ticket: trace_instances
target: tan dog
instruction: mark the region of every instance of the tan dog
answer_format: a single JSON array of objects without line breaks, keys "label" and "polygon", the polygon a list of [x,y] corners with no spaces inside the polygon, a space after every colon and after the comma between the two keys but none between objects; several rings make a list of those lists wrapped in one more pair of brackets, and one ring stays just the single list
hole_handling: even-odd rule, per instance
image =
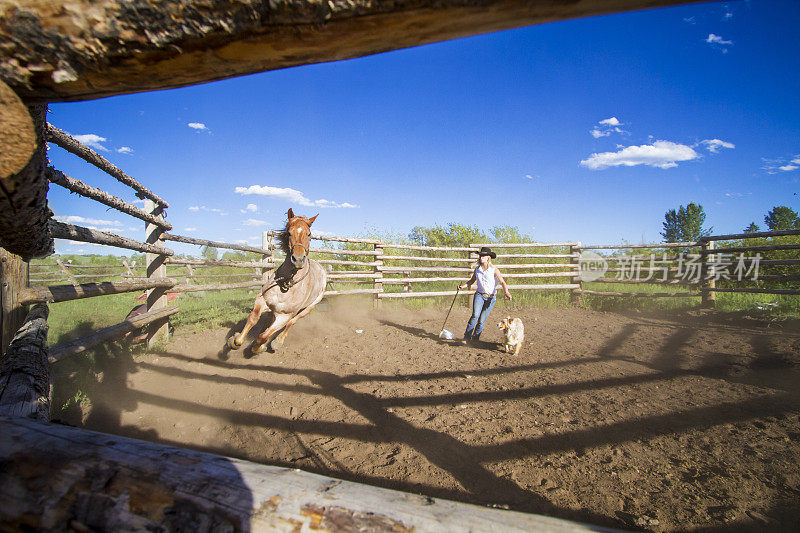
[{"label": "tan dog", "polygon": [[516,318],[507,317],[498,324],[499,329],[504,330],[506,337],[504,346],[504,350],[507,354],[513,352],[514,355],[518,355],[524,340],[524,326],[520,318]]}]

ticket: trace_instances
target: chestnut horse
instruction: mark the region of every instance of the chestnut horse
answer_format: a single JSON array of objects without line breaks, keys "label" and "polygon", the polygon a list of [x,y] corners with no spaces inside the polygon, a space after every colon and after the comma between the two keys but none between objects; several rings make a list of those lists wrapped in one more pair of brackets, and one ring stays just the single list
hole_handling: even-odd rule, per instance
[{"label": "chestnut horse", "polygon": [[280,247],[285,254],[285,259],[279,267],[271,272],[255,301],[253,308],[242,331],[228,339],[228,346],[234,350],[241,347],[249,330],[256,324],[264,311],[269,309],[274,317],[273,323],[254,341],[251,349],[254,354],[261,352],[274,334],[281,332],[271,343],[272,350],[280,348],[284,343],[288,330],[300,319],[309,314],[314,307],[322,300],[327,281],[327,274],[320,264],[308,258],[310,235],[310,227],[317,217],[308,218],[294,215],[292,209],[288,209],[288,222],[278,238]]}]

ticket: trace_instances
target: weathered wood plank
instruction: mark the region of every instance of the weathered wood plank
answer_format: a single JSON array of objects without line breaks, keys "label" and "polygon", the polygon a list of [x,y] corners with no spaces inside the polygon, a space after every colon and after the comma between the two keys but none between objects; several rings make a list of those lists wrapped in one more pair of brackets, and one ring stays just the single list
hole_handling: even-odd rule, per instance
[{"label": "weathered wood plank", "polygon": [[64,285],[44,287],[30,287],[23,290],[20,295],[21,304],[48,303],[57,302],[137,291],[160,287],[168,288],[174,286],[174,281],[169,279],[142,281],[141,282],[121,281],[81,284],[76,287],[70,285]]},{"label": "weathered wood plank", "polygon": [[20,294],[28,285],[29,277],[28,264],[19,256],[0,247],[0,355],[4,353],[17,331],[23,324],[28,311],[20,301]]},{"label": "weathered wood plank", "polygon": [[42,304],[33,307],[26,317],[23,325],[15,335],[0,363],[0,416],[33,418],[45,422],[49,421],[49,393],[50,389],[49,368],[47,360],[47,334],[48,330],[47,319],[50,311],[46,305]]},{"label": "weathered wood plank", "polygon": [[272,251],[250,246],[200,239],[166,233],[161,236],[165,240],[212,247],[259,253],[263,255],[271,255]]},{"label": "weathered wood plank", "polygon": [[83,352],[93,347],[141,328],[151,323],[168,317],[178,312],[180,308],[172,306],[133,317],[122,322],[96,331],[91,334],[54,347],[49,349],[49,362],[53,363]]},{"label": "weathered wood plank", "polygon": [[800,230],[795,229],[793,230],[783,230],[759,232],[743,233],[722,235],[718,235],[703,237],[699,240],[704,241],[729,240],[751,239],[756,238],[763,238],[794,235],[800,235]]},{"label": "weathered wood plank", "polygon": [[262,465],[236,459],[31,420],[2,418],[0,422],[0,486],[14,488],[3,492],[0,521],[14,529],[54,531],[72,526],[80,531],[282,531],[359,531],[403,533],[431,531],[466,532],[484,531],[562,533],[598,531],[602,528],[541,516],[454,502],[339,480],[290,468]]},{"label": "weathered wood plank", "polygon": [[107,206],[151,224],[154,224],[166,230],[172,230],[172,225],[160,218],[154,216],[149,213],[110,194],[89,185],[81,181],[68,176],[62,172],[57,170],[52,167],[48,167],[46,174],[49,181],[80,195],[94,200]]},{"label": "weathered wood plank", "polygon": [[580,294],[586,294],[602,296],[642,297],[702,297],[702,292],[690,292],[668,293],[652,293],[618,292],[598,291],[585,289],[581,289]]},{"label": "weathered wood plank", "polygon": [[78,241],[105,245],[137,251],[167,256],[175,255],[173,251],[165,247],[141,242],[114,234],[92,229],[51,220],[49,223],[50,231],[55,238],[68,239]]},{"label": "weathered wood plank", "polygon": [[263,280],[252,281],[224,284],[192,285],[188,285],[175,288],[169,292],[181,293],[185,292],[214,291],[240,289],[259,288],[263,286]]}]

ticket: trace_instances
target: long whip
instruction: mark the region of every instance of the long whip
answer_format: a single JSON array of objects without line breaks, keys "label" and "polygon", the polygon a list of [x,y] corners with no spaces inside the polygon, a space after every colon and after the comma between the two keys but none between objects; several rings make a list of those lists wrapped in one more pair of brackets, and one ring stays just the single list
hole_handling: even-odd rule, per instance
[{"label": "long whip", "polygon": [[460,287],[461,286],[457,285],[456,292],[456,293],[449,309],[440,332],[440,337],[444,330],[444,326],[445,326],[453,307],[455,302],[457,298]]}]

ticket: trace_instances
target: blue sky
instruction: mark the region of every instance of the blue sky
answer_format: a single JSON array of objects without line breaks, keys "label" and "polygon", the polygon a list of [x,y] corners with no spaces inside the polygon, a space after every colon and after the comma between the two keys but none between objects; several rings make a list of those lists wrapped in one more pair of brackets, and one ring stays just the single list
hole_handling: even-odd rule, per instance
[{"label": "blue sky", "polygon": [[[699,4],[539,25],[343,61],[269,72],[186,88],[50,106],[49,122],[86,142],[170,203],[168,216],[175,233],[230,242],[260,243],[261,230],[282,226],[288,208],[308,216],[320,213],[313,229],[322,234],[353,236],[372,230],[406,235],[412,227],[454,222],[479,226],[512,225],[539,241],[658,242],[665,211],[693,201],[702,204],[716,233],[739,232],[753,220],[763,226],[763,215],[776,204],[800,207],[800,42],[800,3],[795,0],[753,0]],[[51,185],[48,200],[59,219],[142,239],[144,223]],[[54,145],[48,157],[64,173],[131,201],[136,199],[128,188]],[[57,240],[59,253],[108,253],[108,249]],[[199,253],[196,247],[175,244],[178,252]]]}]

